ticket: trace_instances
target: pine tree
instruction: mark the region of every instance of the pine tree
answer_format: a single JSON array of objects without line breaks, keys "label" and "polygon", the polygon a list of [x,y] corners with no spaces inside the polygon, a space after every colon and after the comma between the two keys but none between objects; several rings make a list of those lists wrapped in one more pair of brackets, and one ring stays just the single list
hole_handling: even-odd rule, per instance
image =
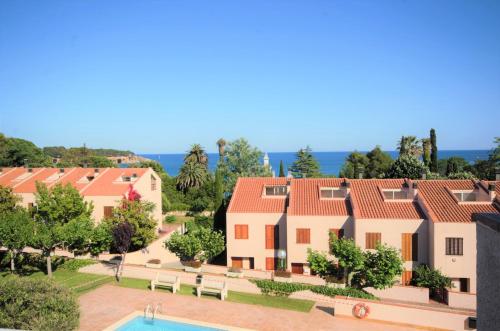
[{"label": "pine tree", "polygon": [[308,146],[304,149],[301,149],[297,152],[296,159],[290,169],[294,177],[305,177],[303,178],[319,177],[321,176],[319,163],[312,154],[312,149]]},{"label": "pine tree", "polygon": [[284,166],[283,162],[284,161],[280,160],[279,176],[280,177],[285,177]]},{"label": "pine tree", "polygon": [[436,134],[434,129],[432,128],[430,131],[431,151],[431,155],[430,168],[431,172],[437,173],[438,171],[438,152],[436,140]]}]

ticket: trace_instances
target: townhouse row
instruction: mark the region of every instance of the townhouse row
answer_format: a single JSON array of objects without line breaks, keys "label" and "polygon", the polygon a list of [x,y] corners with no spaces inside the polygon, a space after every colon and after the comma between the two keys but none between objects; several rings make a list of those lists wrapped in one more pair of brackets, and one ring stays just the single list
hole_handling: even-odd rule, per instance
[{"label": "townhouse row", "polygon": [[119,205],[120,201],[125,197],[131,188],[140,194],[142,200],[149,201],[155,205],[153,216],[157,222],[157,228],[161,230],[162,222],[161,195],[161,178],[150,168],[29,168],[17,167],[15,168],[0,168],[0,186],[11,187],[14,193],[22,198],[21,205],[28,208],[34,207],[36,202],[36,183],[43,183],[49,188],[59,184],[65,185],[69,184],[76,188],[85,200],[93,204],[92,218],[98,223],[105,217],[111,216],[113,208]]},{"label": "townhouse row", "polygon": [[352,238],[361,249],[374,249],[378,241],[401,250],[405,270],[399,282],[405,286],[410,283],[414,269],[421,264],[426,264],[441,271],[451,278],[456,289],[465,292],[476,293],[476,224],[471,220],[474,213],[500,213],[500,182],[478,182],[470,180],[421,180],[389,179],[340,179],[336,178],[308,179],[274,178],[240,178],[237,183],[227,213],[227,260],[229,266],[252,269],[276,270],[279,255],[285,253],[287,269],[296,274],[310,274],[307,258],[307,249],[329,252],[329,233],[334,232],[340,237]]}]

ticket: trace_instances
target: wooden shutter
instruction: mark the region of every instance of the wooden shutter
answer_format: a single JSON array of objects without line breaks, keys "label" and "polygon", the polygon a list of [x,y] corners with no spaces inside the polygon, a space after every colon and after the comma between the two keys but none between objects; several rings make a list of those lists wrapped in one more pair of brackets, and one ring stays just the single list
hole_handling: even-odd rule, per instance
[{"label": "wooden shutter", "polygon": [[266,257],[266,270],[275,270],[275,260],[277,260],[273,257]]},{"label": "wooden shutter", "polygon": [[113,207],[111,206],[105,206],[104,209],[104,216],[105,218],[109,218],[112,217],[113,211]]},{"label": "wooden shutter", "polygon": [[381,242],[381,233],[366,233],[366,239],[365,248],[368,249],[375,249],[377,244]]},{"label": "wooden shutter", "polygon": [[340,239],[344,237],[344,229],[330,229],[331,234],[332,233],[335,233],[338,239]]},{"label": "wooden shutter", "polygon": [[239,224],[235,225],[235,239],[248,239],[248,225],[237,225]]},{"label": "wooden shutter", "polygon": [[404,261],[412,261],[412,234],[410,233],[402,233],[402,257]]},{"label": "wooden shutter", "polygon": [[296,229],[296,243],[301,244],[309,244],[310,242],[310,229]]},{"label": "wooden shutter", "polygon": [[291,266],[292,273],[297,274],[303,274],[304,270],[303,269],[303,264],[301,263],[292,263]]},{"label": "wooden shutter", "polygon": [[275,225],[265,225],[265,248],[268,249],[274,249],[275,247]]},{"label": "wooden shutter", "polygon": [[231,259],[232,263],[232,267],[235,268],[243,268],[243,258],[241,257],[232,257]]},{"label": "wooden shutter", "polygon": [[402,274],[402,282],[401,280],[402,285],[407,286],[409,286],[411,284],[412,276],[413,278],[413,273],[412,271],[408,271],[404,270]]},{"label": "wooden shutter", "polygon": [[418,244],[418,233],[413,233],[412,236],[412,261],[418,261],[418,249],[419,251]]}]

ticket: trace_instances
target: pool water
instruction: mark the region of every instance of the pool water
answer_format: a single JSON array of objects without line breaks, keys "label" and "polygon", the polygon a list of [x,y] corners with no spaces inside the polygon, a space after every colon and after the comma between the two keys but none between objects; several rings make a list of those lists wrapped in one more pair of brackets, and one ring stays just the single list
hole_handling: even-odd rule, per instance
[{"label": "pool water", "polygon": [[116,331],[137,331],[141,330],[148,331],[218,331],[216,330],[222,331],[222,329],[213,328],[191,324],[184,323],[161,319],[157,319],[153,320],[147,319],[141,316],[138,316],[133,319],[129,321],[125,324],[119,327]]}]

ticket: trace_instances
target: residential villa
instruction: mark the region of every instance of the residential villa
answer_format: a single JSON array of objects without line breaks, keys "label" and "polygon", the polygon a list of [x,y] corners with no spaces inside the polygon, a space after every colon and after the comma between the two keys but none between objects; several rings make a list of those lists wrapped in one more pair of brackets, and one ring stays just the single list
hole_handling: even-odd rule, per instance
[{"label": "residential villa", "polygon": [[15,168],[0,168],[0,185],[11,187],[14,193],[22,198],[21,204],[29,209],[35,206],[36,182],[44,183],[49,188],[59,184],[65,185],[70,184],[77,189],[85,201],[92,202],[94,208],[92,216],[96,222],[100,222],[103,218],[111,215],[113,209],[127,193],[131,186],[140,194],[143,200],[152,202],[155,206],[153,214],[158,223],[158,230],[162,224],[161,193],[161,178],[150,168],[24,168],[19,167]]},{"label": "residential villa", "polygon": [[297,274],[310,274],[307,258],[307,248],[328,252],[329,233],[334,232],[340,237],[352,238],[361,249],[374,249],[378,241],[401,250],[405,270],[400,280],[401,284],[408,285],[412,277],[412,273],[419,264],[427,264],[451,278],[455,289],[464,292],[476,293],[476,223],[472,221],[472,215],[478,213],[500,213],[500,182],[490,182],[466,180],[353,179],[324,178],[318,179],[266,178],[239,178],[236,185],[227,213],[227,265],[251,269],[276,270],[280,249],[286,251],[287,269]]}]

